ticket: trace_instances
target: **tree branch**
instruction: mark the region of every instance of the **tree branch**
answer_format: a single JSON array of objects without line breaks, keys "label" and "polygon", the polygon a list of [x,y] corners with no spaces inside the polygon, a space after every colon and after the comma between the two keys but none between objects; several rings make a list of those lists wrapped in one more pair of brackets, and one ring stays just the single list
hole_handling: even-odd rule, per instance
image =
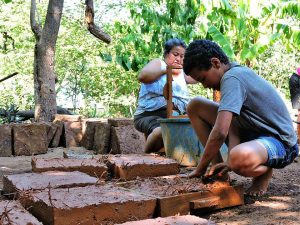
[{"label": "tree branch", "polygon": [[41,30],[42,30],[41,26],[37,23],[35,18],[36,6],[36,2],[35,0],[31,0],[30,16],[30,20],[31,28],[35,36],[36,40],[39,40],[41,35]]},{"label": "tree branch", "polygon": [[111,42],[111,37],[103,31],[102,30],[102,29],[95,24],[94,23],[94,13],[93,0],[86,0],[85,2],[86,6],[85,15],[85,20],[87,24],[88,28],[88,29],[90,32],[92,34],[97,38],[108,44]]}]

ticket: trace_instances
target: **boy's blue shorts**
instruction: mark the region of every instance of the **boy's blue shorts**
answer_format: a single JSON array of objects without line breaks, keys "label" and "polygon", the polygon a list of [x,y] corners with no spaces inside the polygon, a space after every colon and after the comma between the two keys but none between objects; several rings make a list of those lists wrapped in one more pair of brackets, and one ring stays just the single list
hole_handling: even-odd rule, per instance
[{"label": "boy's blue shorts", "polygon": [[261,136],[256,139],[254,139],[264,145],[268,152],[268,161],[264,164],[267,166],[273,168],[283,168],[293,162],[293,161],[299,153],[298,145],[297,144],[290,148],[286,147],[282,142],[273,137],[267,136]]}]

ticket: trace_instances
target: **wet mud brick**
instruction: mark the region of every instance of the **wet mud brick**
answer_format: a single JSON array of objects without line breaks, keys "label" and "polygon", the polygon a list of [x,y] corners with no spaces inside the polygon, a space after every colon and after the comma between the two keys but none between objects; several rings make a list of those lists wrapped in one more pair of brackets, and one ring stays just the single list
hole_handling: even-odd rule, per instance
[{"label": "wet mud brick", "polygon": [[14,153],[16,156],[25,155],[29,156],[29,155],[46,153],[48,149],[47,135],[47,131],[46,126],[45,124],[31,123],[33,124],[25,124],[13,125],[13,131],[14,149]]},{"label": "wet mud brick", "polygon": [[80,122],[82,118],[81,115],[72,115],[60,114],[56,114],[55,117],[54,121],[70,122]]},{"label": "wet mud brick", "polygon": [[65,145],[67,148],[72,147],[77,147],[79,146],[82,139],[82,126],[81,122],[64,122],[64,129],[65,141]]},{"label": "wet mud brick", "polygon": [[115,127],[118,127],[130,125],[133,125],[133,119],[127,118],[110,118],[109,120],[108,118],[108,122],[111,126]]},{"label": "wet mud brick", "polygon": [[215,223],[199,217],[190,215],[186,215],[184,216],[172,216],[164,218],[158,217],[160,218],[153,219],[149,219],[137,221],[133,221],[120,224],[117,225],[139,225],[143,224],[152,225],[215,225]]},{"label": "wet mud brick", "polygon": [[131,154],[133,155],[110,155],[107,160],[109,160],[107,164],[112,172],[115,178],[120,178],[123,180],[131,180],[137,177],[152,177],[170,175],[179,173],[179,164],[175,160],[155,155],[151,155],[147,154],[143,155],[137,155]]},{"label": "wet mud brick", "polygon": [[50,147],[55,148],[59,146],[63,130],[63,125],[64,125],[62,121],[56,120],[58,121],[54,121],[53,124],[55,124],[57,127],[56,131],[53,137],[53,138],[50,143]]},{"label": "wet mud brick", "polygon": [[5,125],[0,125],[0,157],[12,156],[12,130],[11,126]]},{"label": "wet mud brick", "polygon": [[197,210],[207,211],[240,205],[244,204],[244,191],[242,186],[230,186],[229,182],[216,182],[209,184],[204,184],[197,178],[190,179],[181,175],[171,175],[173,176],[158,177],[143,179],[142,178],[118,184],[123,187],[135,191],[155,196],[158,198],[158,202],[157,215],[163,217],[177,215],[175,214],[185,215],[191,212],[195,212]]},{"label": "wet mud brick", "polygon": [[128,221],[152,218],[153,216],[156,204],[156,198],[137,193],[118,187],[111,185],[95,185],[78,188],[62,189],[53,189],[49,191],[46,190],[37,192],[33,192],[28,196],[22,199],[22,204],[26,206],[31,206],[29,209],[34,216],[35,216],[46,225],[71,225],[80,224],[84,225],[89,224],[109,224],[122,223]]},{"label": "wet mud brick", "polygon": [[105,179],[107,176],[107,166],[102,162],[98,159],[86,159],[64,158],[51,158],[47,159],[39,158],[32,158],[31,164],[32,166],[32,171],[35,172],[57,171],[63,171],[68,172],[77,171],[85,173],[95,177]]},{"label": "wet mud brick", "polygon": [[96,125],[102,122],[107,122],[107,120],[103,119],[98,119],[90,118],[88,119],[83,119],[82,122],[82,130],[83,136],[80,145],[84,147],[89,150],[93,150],[94,143],[95,129]]},{"label": "wet mud brick", "polygon": [[111,153],[114,154],[140,154],[144,153],[145,139],[144,134],[143,134],[135,129],[133,125],[126,125],[128,126],[111,127]]},{"label": "wet mud brick", "polygon": [[[9,175],[5,175],[3,178],[3,192],[6,193],[10,197],[17,197],[20,195],[17,193],[21,193],[25,191],[28,191],[58,188],[65,188],[83,186],[96,184],[95,183],[99,180],[96,178],[88,175],[77,171],[73,172],[49,171],[50,172],[38,173],[28,173]],[[9,194],[14,194],[10,196]]]},{"label": "wet mud brick", "polygon": [[111,146],[111,126],[109,123],[105,122],[100,122],[102,123],[96,124],[95,128],[94,143],[93,148],[97,154],[105,154],[109,153]]},{"label": "wet mud brick", "polygon": [[17,225],[44,225],[40,222],[26,210],[25,209],[18,201],[0,201],[0,220],[1,224],[6,225],[6,224]]}]

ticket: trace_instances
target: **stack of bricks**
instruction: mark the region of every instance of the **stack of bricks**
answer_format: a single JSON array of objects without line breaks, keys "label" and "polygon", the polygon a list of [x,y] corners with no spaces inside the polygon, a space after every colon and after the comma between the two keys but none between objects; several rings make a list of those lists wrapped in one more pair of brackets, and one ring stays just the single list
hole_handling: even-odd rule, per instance
[{"label": "stack of bricks", "polygon": [[20,124],[0,125],[0,157],[4,157],[14,155],[16,156],[25,155],[42,154],[47,152],[48,148],[48,142],[49,144],[47,133],[48,129],[46,123],[34,123],[30,124]]},{"label": "stack of bricks", "polygon": [[75,147],[79,146],[79,144],[82,138],[82,125],[81,121],[82,119],[80,115],[64,115],[58,114],[55,116],[54,123],[60,120],[60,123],[63,123],[63,132],[61,137],[61,141],[60,145],[61,145],[68,148],[71,147]]},{"label": "stack of bricks", "polygon": [[99,154],[105,154],[109,153],[114,154],[129,154],[136,153],[138,154],[143,153],[143,148],[145,144],[145,138],[143,134],[137,131],[134,127],[133,123],[133,119],[123,118],[116,119],[108,119],[107,121],[99,123],[95,125],[95,132],[93,149]]},{"label": "stack of bricks", "polygon": [[132,119],[109,119],[108,122],[111,126],[111,153],[114,154],[139,154],[143,153],[144,148],[145,144],[145,139],[144,135],[140,132],[139,132],[134,128],[133,121]]}]

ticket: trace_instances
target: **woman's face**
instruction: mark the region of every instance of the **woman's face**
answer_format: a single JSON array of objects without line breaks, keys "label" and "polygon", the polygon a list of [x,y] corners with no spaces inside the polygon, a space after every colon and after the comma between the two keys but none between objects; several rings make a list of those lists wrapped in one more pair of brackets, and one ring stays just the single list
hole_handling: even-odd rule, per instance
[{"label": "woman's face", "polygon": [[183,63],[184,53],[185,55],[185,49],[181,46],[174,46],[171,50],[165,57],[165,61],[167,65],[177,66],[182,67]]}]

